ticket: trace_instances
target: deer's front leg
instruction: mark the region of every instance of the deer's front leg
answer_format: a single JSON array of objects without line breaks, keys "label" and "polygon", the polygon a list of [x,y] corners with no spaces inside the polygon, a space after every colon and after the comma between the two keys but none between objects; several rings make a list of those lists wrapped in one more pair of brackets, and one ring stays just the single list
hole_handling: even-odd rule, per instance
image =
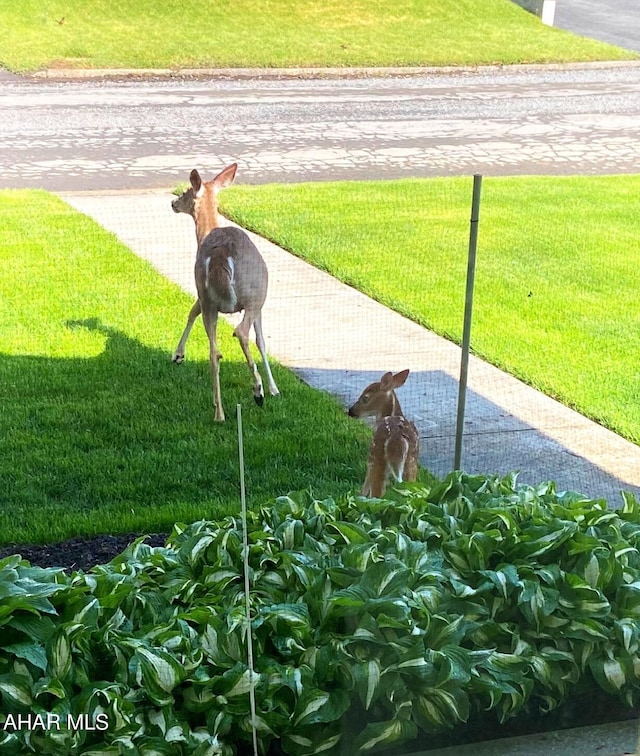
[{"label": "deer's front leg", "polygon": [[172,357],[172,361],[177,364],[181,364],[184,360],[185,346],[195,321],[201,312],[201,306],[198,298],[189,312],[187,323],[179,342]]},{"label": "deer's front leg", "polygon": [[384,459],[371,456],[368,463],[366,476],[361,495],[371,498],[379,498],[383,496],[386,488],[386,472]]}]

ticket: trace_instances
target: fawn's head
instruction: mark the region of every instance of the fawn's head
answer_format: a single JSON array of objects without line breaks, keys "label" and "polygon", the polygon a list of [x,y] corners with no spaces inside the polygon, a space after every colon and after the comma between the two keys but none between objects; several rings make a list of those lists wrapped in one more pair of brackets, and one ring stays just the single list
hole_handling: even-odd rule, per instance
[{"label": "fawn's head", "polygon": [[402,415],[402,410],[394,391],[405,383],[410,371],[407,369],[395,374],[389,372],[385,373],[379,381],[369,384],[364,390],[358,399],[347,411],[350,416],[359,418],[363,417],[374,416],[378,421],[384,417],[395,415]]},{"label": "fawn's head", "polygon": [[211,228],[217,226],[217,195],[220,190],[232,184],[238,167],[237,163],[233,163],[225,168],[212,180],[204,182],[196,169],[192,170],[190,176],[190,187],[185,190],[181,196],[172,201],[171,205],[174,212],[190,214],[198,223],[198,216],[202,213],[206,213],[209,217],[209,222],[212,223]]}]

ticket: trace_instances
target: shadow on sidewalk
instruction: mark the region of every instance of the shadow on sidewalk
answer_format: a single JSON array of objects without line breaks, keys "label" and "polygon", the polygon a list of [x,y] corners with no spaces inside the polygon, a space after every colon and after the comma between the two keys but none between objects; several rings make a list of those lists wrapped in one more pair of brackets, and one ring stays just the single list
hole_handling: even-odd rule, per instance
[{"label": "shadow on sidewalk", "polygon": [[[585,445],[584,432],[579,427],[563,426],[560,419],[554,429],[554,435],[563,437],[567,443],[562,443],[513,414],[469,389],[467,395],[461,467],[469,474],[493,474],[504,475],[519,470],[519,482],[532,485],[554,480],[559,490],[574,490],[593,498],[606,498],[611,507],[622,505],[621,490],[628,491],[640,497],[640,485],[615,475],[598,462],[599,449],[594,445],[588,458],[578,451]],[[404,413],[417,424],[421,439],[421,463],[439,478],[453,470],[455,445],[458,393],[458,382],[443,371],[412,371],[405,386],[397,392]],[[372,371],[345,371],[306,368],[293,370],[304,380],[337,396],[346,407],[353,402],[368,383],[379,380],[381,373]],[[628,448],[633,451],[636,447],[629,443]]]}]

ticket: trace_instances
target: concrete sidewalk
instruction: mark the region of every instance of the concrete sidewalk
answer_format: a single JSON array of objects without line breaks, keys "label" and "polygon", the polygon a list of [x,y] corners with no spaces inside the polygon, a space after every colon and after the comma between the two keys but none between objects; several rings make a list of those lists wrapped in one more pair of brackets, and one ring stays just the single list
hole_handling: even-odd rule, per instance
[{"label": "concrete sidewalk", "polygon": [[634,721],[623,721],[605,725],[597,725],[510,738],[409,754],[407,756],[543,756],[609,756],[623,756],[636,753],[636,748],[638,741],[638,723]]},{"label": "concrete sidewalk", "polygon": [[[253,236],[267,263],[270,275],[269,293],[264,311],[264,329],[269,353],[311,385],[336,395],[346,406],[356,398],[366,384],[388,370],[412,369],[411,377],[399,394],[405,413],[417,423],[421,438],[422,464],[441,477],[453,468],[460,348],[430,332],[260,238]],[[560,490],[575,489],[594,497],[605,497],[614,507],[621,503],[621,488],[640,496],[640,448],[479,359],[470,358],[462,468],[471,473],[506,473],[519,469],[521,482],[534,484],[553,479]],[[193,268],[196,243],[192,219],[172,212],[170,206],[171,194],[167,192],[62,194],[67,202],[117,235],[126,245],[186,291],[195,295]],[[186,322],[186,310],[183,321],[175,323],[175,333],[168,336],[173,349]]]}]

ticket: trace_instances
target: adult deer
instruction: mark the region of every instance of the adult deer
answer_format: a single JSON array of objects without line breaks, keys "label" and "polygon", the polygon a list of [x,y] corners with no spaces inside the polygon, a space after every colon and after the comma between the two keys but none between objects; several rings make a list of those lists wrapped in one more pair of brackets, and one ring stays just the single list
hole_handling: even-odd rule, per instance
[{"label": "adult deer", "polygon": [[[177,199],[172,202],[172,207],[175,212],[183,212],[192,216],[196,224],[196,235],[198,247],[206,235],[214,228],[220,227],[220,217],[218,213],[217,195],[221,189],[233,184],[238,166],[236,162],[224,168],[212,181],[203,184],[200,179],[200,185],[205,187],[204,191],[207,195],[207,202],[198,201],[198,206],[202,208],[203,213],[208,212],[208,217],[202,219],[200,230],[195,215],[196,200],[193,189],[193,185],[188,189]],[[172,361],[178,364],[184,361],[186,343],[196,319],[201,313],[200,299],[196,300],[189,313],[187,323],[179,342],[173,354]],[[194,169],[191,176],[200,175]]]},{"label": "adult deer", "polygon": [[264,399],[263,383],[249,347],[249,330],[254,327],[256,343],[261,354],[271,395],[279,394],[269,366],[262,329],[262,310],[266,297],[268,282],[268,274],[265,262],[246,232],[236,227],[221,227],[217,207],[217,195],[220,189],[233,183],[238,164],[231,164],[210,181],[204,183],[195,168],[190,175],[190,187],[171,204],[174,212],[190,214],[194,219],[198,244],[195,266],[195,280],[198,297],[189,314],[187,324],[173,356],[173,362],[183,362],[185,345],[195,320],[201,312],[209,341],[210,364],[212,374],[215,421],[224,421],[225,417],[221,397],[219,373],[220,354],[217,349],[216,334],[219,313],[244,312],[242,320],[233,332],[240,343],[252,376],[255,401],[261,406]]},{"label": "adult deer", "polygon": [[415,424],[404,416],[395,391],[405,383],[410,371],[408,369],[394,374],[387,371],[380,380],[367,386],[358,399],[347,411],[350,416],[359,418],[370,416],[375,417],[376,426],[370,447],[366,478],[361,492],[363,496],[378,498],[384,495],[389,480],[393,478],[397,483],[416,480],[419,452],[419,437]]}]

